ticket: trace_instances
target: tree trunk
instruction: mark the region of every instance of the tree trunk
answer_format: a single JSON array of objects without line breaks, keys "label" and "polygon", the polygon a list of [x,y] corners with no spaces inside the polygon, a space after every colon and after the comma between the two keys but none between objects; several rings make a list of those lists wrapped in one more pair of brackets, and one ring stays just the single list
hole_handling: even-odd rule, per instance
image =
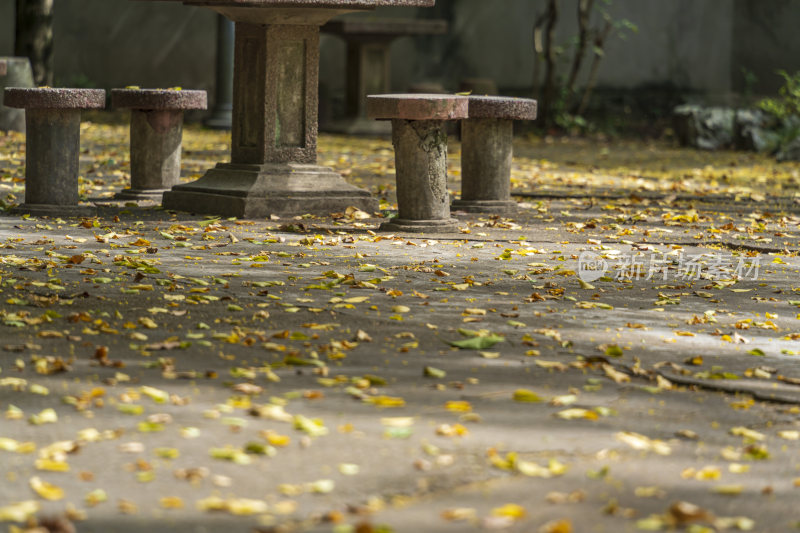
[{"label": "tree trunk", "polygon": [[555,38],[555,29],[559,16],[559,0],[550,0],[546,16],[546,27],[544,35],[545,73],[545,79],[542,94],[542,100],[540,103],[543,128],[548,129],[554,121],[554,112],[553,110],[556,99],[556,64],[557,56]]},{"label": "tree trunk", "polygon": [[16,0],[16,21],[15,44],[14,52],[16,56],[28,57],[32,66],[34,82],[37,86],[45,85],[53,86],[53,8],[54,0]]}]

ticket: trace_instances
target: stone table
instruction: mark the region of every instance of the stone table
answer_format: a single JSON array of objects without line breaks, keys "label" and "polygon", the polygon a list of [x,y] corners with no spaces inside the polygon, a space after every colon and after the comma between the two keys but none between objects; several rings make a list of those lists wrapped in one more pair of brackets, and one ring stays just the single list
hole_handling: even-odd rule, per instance
[{"label": "stone table", "polygon": [[182,1],[187,5],[207,7],[235,21],[234,82],[231,163],[220,163],[195,182],[176,186],[164,194],[163,204],[165,208],[199,213],[254,218],[272,215],[327,214],[353,206],[369,212],[378,209],[378,202],[366,191],[350,185],[332,169],[317,165],[319,27],[336,15],[383,6],[433,7],[435,0],[139,0],[144,1]]},{"label": "stone table", "polygon": [[391,132],[390,122],[370,120],[366,115],[366,107],[367,95],[389,93],[391,88],[390,79],[390,46],[397,38],[415,35],[441,35],[447,33],[448,25],[446,20],[408,19],[346,18],[329,22],[322,27],[322,31],[342,37],[347,42],[346,71],[346,118],[331,125],[329,130],[349,134],[387,134]]}]

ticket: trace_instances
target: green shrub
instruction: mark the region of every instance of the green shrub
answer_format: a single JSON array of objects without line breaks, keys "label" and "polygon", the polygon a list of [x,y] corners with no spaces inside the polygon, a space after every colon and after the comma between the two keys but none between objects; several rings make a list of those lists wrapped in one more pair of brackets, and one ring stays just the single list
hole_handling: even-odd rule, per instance
[{"label": "green shrub", "polygon": [[778,74],[784,78],[785,83],[779,90],[779,96],[775,98],[768,98],[761,100],[758,104],[759,108],[781,119],[785,119],[792,115],[796,116],[800,116],[800,70],[792,75],[781,69]]}]

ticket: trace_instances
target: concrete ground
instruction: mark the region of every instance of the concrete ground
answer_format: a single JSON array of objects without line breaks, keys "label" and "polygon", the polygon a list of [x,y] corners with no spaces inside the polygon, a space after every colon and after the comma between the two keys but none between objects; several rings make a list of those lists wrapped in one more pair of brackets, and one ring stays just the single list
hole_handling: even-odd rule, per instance
[{"label": "concrete ground", "polygon": [[[14,527],[32,527],[38,519],[53,531],[109,532],[426,531],[614,532],[671,530],[787,532],[800,528],[800,345],[799,218],[790,197],[693,196],[691,192],[635,191],[618,188],[582,194],[568,189],[520,190],[518,213],[510,217],[459,216],[461,232],[445,236],[378,233],[375,214],[346,213],[335,217],[268,220],[225,220],[103,202],[95,219],[0,218],[0,475],[0,518]],[[605,276],[587,283],[580,279],[579,256],[587,251],[608,267]],[[633,254],[647,265],[638,279],[627,275]],[[391,178],[377,177],[365,186],[391,193]]]}]

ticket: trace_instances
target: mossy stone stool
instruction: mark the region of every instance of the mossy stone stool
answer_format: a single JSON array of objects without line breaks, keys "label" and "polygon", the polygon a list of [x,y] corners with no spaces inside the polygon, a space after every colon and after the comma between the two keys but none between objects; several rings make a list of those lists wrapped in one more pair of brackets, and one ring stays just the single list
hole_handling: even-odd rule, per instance
[{"label": "mossy stone stool", "polygon": [[535,120],[537,113],[537,102],[531,99],[485,96],[469,96],[469,119],[462,121],[462,184],[461,199],[453,202],[452,206],[454,210],[476,213],[492,213],[499,214],[511,212],[516,208],[516,204],[510,197],[510,182],[513,153],[513,120]]},{"label": "mossy stone stool", "polygon": [[367,113],[370,118],[392,121],[392,138],[395,152],[398,217],[381,225],[381,230],[415,232],[452,232],[458,230],[457,221],[450,216],[450,197],[447,187],[447,136],[444,129],[445,121],[467,118],[468,100],[463,96],[430,94],[368,95],[367,102]]},{"label": "mossy stone stool", "polygon": [[95,208],[79,206],[79,189],[78,184],[80,141],[80,121],[82,109],[97,109],[105,107],[105,91],[100,89],[35,88],[5,88],[4,105],[12,107],[25,109],[26,135],[26,180],[24,204],[14,208],[11,212],[50,216],[72,216],[91,215]]},{"label": "mossy stone stool", "polygon": [[131,108],[130,144],[131,185],[114,196],[121,200],[152,200],[160,203],[164,192],[169,190],[180,182],[183,120],[184,110],[207,109],[207,95],[205,91],[192,90],[130,89],[112,89],[111,94],[111,103],[114,108]]}]

